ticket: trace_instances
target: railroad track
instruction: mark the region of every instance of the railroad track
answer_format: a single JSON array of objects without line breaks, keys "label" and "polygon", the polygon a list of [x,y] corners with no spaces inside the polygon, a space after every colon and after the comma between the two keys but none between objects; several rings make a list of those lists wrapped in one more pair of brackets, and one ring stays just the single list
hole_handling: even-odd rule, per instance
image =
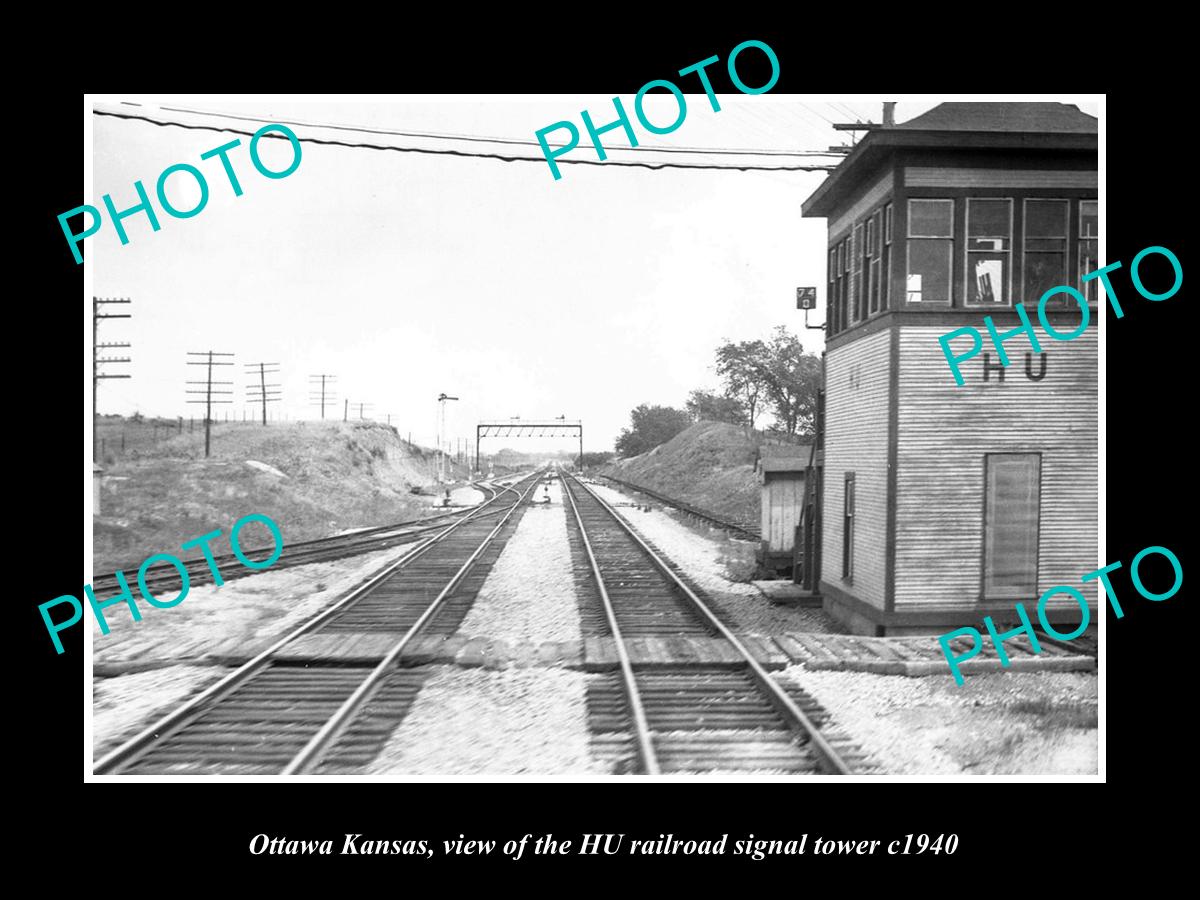
[{"label": "railroad track", "polygon": [[720,517],[711,511],[705,510],[638,484],[607,475],[597,475],[599,477],[629,489],[646,495],[664,504],[680,510],[694,517],[738,534],[745,538],[757,541],[761,540],[761,527],[745,522],[737,522]]},{"label": "railroad track", "polygon": [[[309,540],[286,543],[279,559],[271,565],[270,571],[318,562],[330,561],[401,545],[438,531],[456,518],[472,514],[472,510],[457,509],[411,520],[363,529],[352,533]],[[177,570],[167,562],[147,570],[147,588],[154,594],[181,588],[181,580]],[[244,566],[233,553],[214,555],[214,562],[225,581],[253,575],[259,571]],[[191,587],[213,582],[211,569],[204,559],[183,560]],[[113,572],[93,578],[93,590],[99,595],[115,594],[121,589]],[[247,557],[255,561],[262,561],[270,557],[274,547],[242,549]],[[489,495],[485,501],[493,499],[503,488],[484,482],[472,482],[471,486]],[[121,568],[131,581],[130,573],[136,573],[138,564]],[[498,515],[503,513],[491,511],[482,515]]]},{"label": "railroad track", "polygon": [[[402,653],[420,633],[453,633],[462,620],[542,473],[536,471],[513,486],[500,486],[493,498],[425,539],[358,589],[94,763],[95,774],[327,774],[356,771],[372,759],[407,713],[426,676],[424,670],[400,668]],[[334,645],[352,632],[390,636],[390,647],[375,666],[340,663],[334,655],[296,653],[297,644]]]},{"label": "railroad track", "polygon": [[[584,629],[611,636],[618,661],[617,671],[594,680],[586,692],[594,752],[608,760],[616,771],[658,773],[741,770],[849,774],[864,755],[842,738],[831,739],[821,732],[830,715],[798,685],[777,682],[663,555],[641,536],[608,504],[580,480],[564,474],[562,480],[577,562],[582,555],[587,565],[576,567]],[[636,636],[662,636],[665,640],[678,635],[707,635],[721,645],[727,661],[660,666],[633,663],[625,642]]]}]

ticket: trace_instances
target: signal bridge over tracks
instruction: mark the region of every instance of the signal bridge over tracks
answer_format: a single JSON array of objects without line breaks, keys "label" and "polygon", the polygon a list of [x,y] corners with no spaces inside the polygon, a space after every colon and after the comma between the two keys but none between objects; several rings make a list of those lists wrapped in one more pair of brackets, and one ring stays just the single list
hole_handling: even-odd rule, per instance
[{"label": "signal bridge over tracks", "polygon": [[483,437],[567,437],[577,434],[579,446],[579,471],[583,469],[583,429],[581,420],[569,420],[562,417],[552,420],[523,420],[516,418],[504,421],[481,422],[477,424],[475,460],[480,460],[480,445]]}]

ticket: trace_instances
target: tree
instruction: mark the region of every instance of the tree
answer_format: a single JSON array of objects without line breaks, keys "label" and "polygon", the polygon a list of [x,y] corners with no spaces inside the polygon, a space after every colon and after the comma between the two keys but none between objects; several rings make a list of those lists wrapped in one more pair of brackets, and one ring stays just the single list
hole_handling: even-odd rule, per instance
[{"label": "tree", "polygon": [[811,436],[815,431],[815,420],[821,376],[821,361],[815,354],[805,354],[798,338],[783,326],[777,326],[765,346],[766,360],[763,371],[766,379],[766,396],[779,426],[788,435]]},{"label": "tree", "polygon": [[696,421],[722,422],[741,426],[746,422],[747,412],[745,405],[738,397],[719,395],[711,391],[693,390],[686,401],[687,412]]},{"label": "tree", "polygon": [[582,462],[585,468],[590,468],[604,465],[612,461],[615,454],[610,451],[600,451],[596,452],[585,452],[582,456]]},{"label": "tree", "polygon": [[748,430],[752,430],[767,386],[768,349],[762,340],[735,342],[726,341],[717,349],[716,373],[724,380],[727,395],[735,397],[743,404],[745,411],[744,422]]},{"label": "tree", "polygon": [[631,427],[622,430],[615,443],[616,453],[625,458],[641,454],[669,440],[692,424],[691,417],[685,412],[676,408],[641,404],[631,412]]}]

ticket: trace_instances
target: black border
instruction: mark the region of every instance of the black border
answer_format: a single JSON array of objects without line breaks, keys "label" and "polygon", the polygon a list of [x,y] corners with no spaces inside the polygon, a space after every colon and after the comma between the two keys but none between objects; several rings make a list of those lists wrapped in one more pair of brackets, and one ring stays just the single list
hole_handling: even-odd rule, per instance
[{"label": "black border", "polygon": [[[34,254],[14,331],[52,358],[35,360],[42,404],[11,404],[10,416],[35,427],[9,444],[35,471],[31,480],[10,471],[9,494],[19,526],[16,600],[23,618],[20,675],[10,683],[26,705],[19,723],[20,783],[34,790],[18,821],[61,866],[69,828],[88,856],[109,849],[109,865],[86,869],[97,880],[138,877],[140,865],[183,863],[168,873],[196,885],[246,883],[224,864],[236,860],[265,885],[284,875],[381,875],[507,873],[573,892],[581,875],[595,875],[598,890],[619,861],[602,857],[542,857],[512,864],[498,857],[442,859],[417,869],[400,858],[249,856],[246,847],[258,832],[309,839],[359,832],[381,838],[483,836],[620,832],[638,835],[792,837],[804,832],[855,839],[956,831],[962,842],[955,856],[767,859],[671,857],[622,859],[619,869],[671,878],[656,889],[713,886],[712,871],[785,879],[778,885],[753,880],[753,890],[809,885],[818,873],[853,891],[872,868],[888,879],[1004,874],[1035,889],[1021,874],[1054,861],[1091,870],[1112,840],[1164,849],[1162,829],[1120,818],[1132,798],[1098,793],[1095,785],[923,784],[849,791],[826,785],[434,785],[281,787],[200,791],[157,785],[151,790],[81,784],[81,629],[65,635],[67,653],[58,658],[46,640],[36,603],[77,590],[81,567],[73,559],[79,483],[79,420],[53,402],[79,389],[78,324],[62,308],[80,302],[82,271],[65,252],[55,215],[80,203],[80,141],[84,109],[78,85],[48,85],[36,100],[37,146],[28,152],[36,175],[21,178],[19,229],[33,228],[33,239],[14,238]],[[912,59],[930,40],[910,43],[875,17],[826,24],[819,14],[763,27],[677,25],[665,38],[635,23],[608,34],[587,34],[548,9],[537,26],[511,18],[502,31],[401,29],[374,67],[347,61],[340,89],[476,91],[482,78],[491,92],[632,94],[643,83],[754,37],[768,42],[780,56],[782,73],[774,92],[875,92],[884,75],[903,91],[1036,90],[1047,58],[1069,83],[1054,88],[1096,90],[1096,72],[1116,65],[1099,41],[1065,56],[1057,38],[1020,34],[1001,44],[1039,50],[1005,65],[1033,67],[1024,85],[1010,77],[967,85],[941,50],[929,62],[930,79],[913,75]],[[1125,318],[1108,313],[1107,559],[1126,561],[1150,543],[1167,546],[1189,567],[1181,517],[1189,475],[1190,338],[1184,292],[1158,304],[1142,300],[1118,277]],[[1158,604],[1136,598],[1125,568],[1113,576],[1126,617],[1107,626],[1108,781],[1145,798],[1147,781],[1186,777],[1187,756],[1171,739],[1173,722],[1185,721],[1189,619],[1185,594]],[[1194,217],[1182,111],[1155,65],[1144,83],[1107,96],[1107,258],[1127,261],[1147,245],[1169,246],[1187,269],[1182,216]],[[303,44],[255,38],[290,80],[256,64],[226,66],[219,76],[140,57],[159,90],[324,91],[339,57],[367,54],[362,45],[343,51],[341,30],[362,32],[362,23],[331,29],[340,45],[322,65]],[[97,91],[111,90],[116,68],[89,74]],[[1078,36],[1077,9],[1060,34]],[[1147,585],[1162,590],[1161,574],[1146,570]],[[1171,56],[1160,35],[1154,38],[1155,55]],[[1138,64],[1124,63],[1121,78],[1130,83]],[[1039,34],[1054,30],[1041,11]]]}]

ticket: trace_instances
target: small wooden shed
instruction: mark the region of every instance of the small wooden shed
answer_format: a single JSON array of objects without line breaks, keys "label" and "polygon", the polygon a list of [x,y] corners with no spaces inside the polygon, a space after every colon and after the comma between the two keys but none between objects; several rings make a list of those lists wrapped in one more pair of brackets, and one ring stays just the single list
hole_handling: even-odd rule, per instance
[{"label": "small wooden shed", "polygon": [[763,448],[763,453],[756,463],[756,471],[761,488],[761,554],[764,567],[783,570],[790,567],[793,562],[795,536],[804,501],[806,472],[810,459],[811,446],[807,445],[790,445],[785,448]]}]

